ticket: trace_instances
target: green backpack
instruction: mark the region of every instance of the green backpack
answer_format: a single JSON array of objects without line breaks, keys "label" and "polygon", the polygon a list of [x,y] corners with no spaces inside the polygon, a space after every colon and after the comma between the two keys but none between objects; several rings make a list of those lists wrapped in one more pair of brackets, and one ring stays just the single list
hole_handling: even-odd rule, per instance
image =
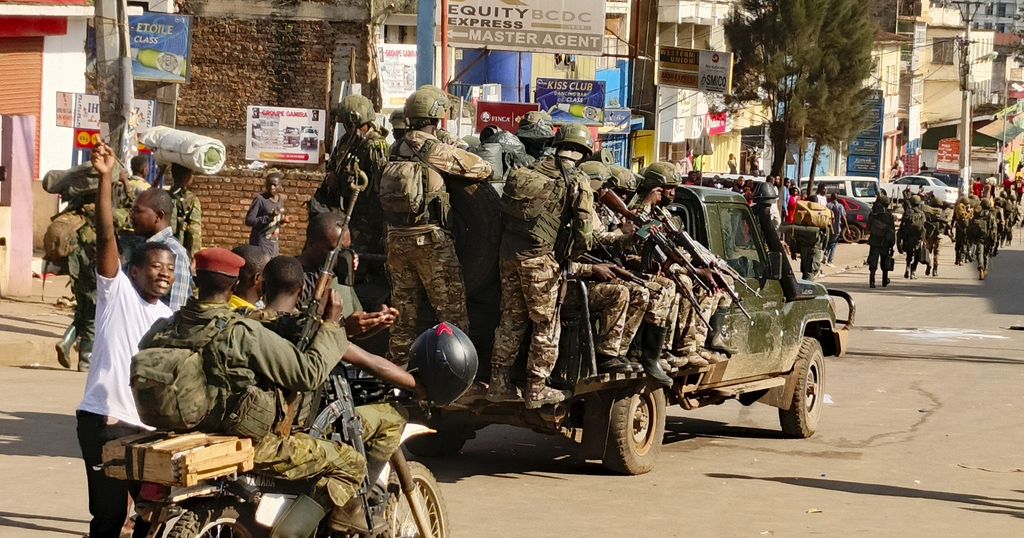
[{"label": "green backpack", "polygon": [[194,430],[209,417],[219,423],[222,417],[210,417],[211,412],[216,406],[220,388],[210,383],[206,369],[205,352],[209,345],[219,334],[228,332],[233,323],[243,318],[223,316],[213,320],[197,332],[184,337],[179,335],[174,325],[175,318],[155,332],[146,347],[133,357],[130,368],[130,383],[140,418],[146,424],[160,430],[185,431]]}]

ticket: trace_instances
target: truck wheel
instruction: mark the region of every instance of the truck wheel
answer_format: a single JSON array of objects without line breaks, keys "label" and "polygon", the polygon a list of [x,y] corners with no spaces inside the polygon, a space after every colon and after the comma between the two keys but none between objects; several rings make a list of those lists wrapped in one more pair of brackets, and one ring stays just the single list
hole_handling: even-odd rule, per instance
[{"label": "truck wheel", "polygon": [[610,409],[607,441],[602,464],[608,469],[622,474],[637,475],[647,473],[654,468],[661,447],[665,429],[666,413],[666,401],[663,389],[652,391],[643,388],[640,392],[629,392],[614,401]]},{"label": "truck wheel", "polygon": [[847,225],[842,232],[842,237],[845,242],[851,244],[858,244],[863,238],[865,234],[864,230],[858,226],[852,225]]},{"label": "truck wheel", "polygon": [[460,428],[438,429],[436,433],[420,435],[409,439],[404,446],[413,454],[420,457],[443,457],[452,456],[460,452],[469,438],[472,434]]},{"label": "truck wheel", "polygon": [[779,417],[782,431],[787,436],[794,438],[809,438],[815,433],[820,418],[822,402],[825,392],[825,378],[824,359],[820,343],[813,338],[803,337],[793,371],[790,375],[796,376],[796,383],[790,408],[786,410],[779,409]]}]

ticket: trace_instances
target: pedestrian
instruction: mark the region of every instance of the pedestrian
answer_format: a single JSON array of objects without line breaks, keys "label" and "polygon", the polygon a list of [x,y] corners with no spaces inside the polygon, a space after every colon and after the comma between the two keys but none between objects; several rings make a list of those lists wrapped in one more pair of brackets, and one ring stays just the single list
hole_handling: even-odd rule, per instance
[{"label": "pedestrian", "polygon": [[729,174],[737,174],[738,170],[738,163],[735,154],[730,153],[728,158],[727,165],[729,169]]},{"label": "pedestrian", "polygon": [[174,203],[174,213],[171,223],[177,241],[184,246],[190,257],[203,248],[201,232],[202,212],[199,199],[190,188],[193,182],[193,171],[187,167],[174,162],[171,166],[173,183],[170,193]]},{"label": "pedestrian", "polygon": [[[103,445],[113,439],[148,431],[139,416],[129,383],[130,364],[141,340],[156,320],[172,315],[171,309],[159,300],[170,292],[175,279],[175,256],[165,244],[153,241],[135,249],[129,262],[127,272],[122,271],[112,213],[112,184],[116,158],[110,147],[102,143],[92,152],[92,163],[100,177],[96,203],[96,339],[92,353],[92,366],[86,380],[83,398],[76,412],[78,439],[86,470],[91,519],[89,536],[96,538],[117,538],[128,516],[128,497],[137,495],[139,483],[123,481],[107,477],[101,467]],[[135,523],[134,536],[146,536],[149,526],[140,519]]]},{"label": "pedestrian", "polygon": [[[132,210],[132,223],[134,232],[137,236],[146,238],[146,243],[155,242],[165,244],[174,255],[174,271],[175,275],[170,294],[162,299],[174,312],[183,306],[192,293],[191,259],[188,251],[175,237],[169,219],[173,218],[175,204],[170,194],[162,188],[154,187],[145,191],[138,196]],[[129,259],[133,254],[129,253]]]},{"label": "pedestrian", "polygon": [[830,267],[834,267],[834,258],[837,248],[838,243],[847,224],[846,220],[847,214],[844,206],[838,199],[837,195],[834,191],[830,196],[827,206],[833,215],[833,219],[829,241],[826,248],[825,265]]},{"label": "pedestrian", "polygon": [[249,238],[249,244],[260,248],[265,251],[268,258],[276,257],[279,253],[279,239],[281,228],[290,221],[285,214],[286,195],[281,193],[283,174],[277,171],[273,171],[266,176],[264,192],[255,197],[249,209],[245,219],[245,224],[252,228]]},{"label": "pedestrian", "polygon": [[971,184],[971,192],[976,196],[983,199],[985,192],[985,185],[983,181],[979,178],[974,178]]},{"label": "pedestrian", "polygon": [[826,189],[824,185],[818,185],[816,190],[816,194],[811,198],[814,202],[824,207],[827,206],[828,200],[826,192]]},{"label": "pedestrian", "polygon": [[869,279],[869,287],[876,288],[876,272],[880,264],[882,271],[882,287],[887,287],[890,282],[888,274],[894,268],[893,251],[896,241],[896,228],[894,218],[889,209],[890,199],[882,192],[875,201],[868,219],[868,226],[869,236],[868,241],[869,249],[868,262],[870,274]]},{"label": "pedestrian", "polygon": [[238,281],[229,300],[229,307],[233,310],[249,312],[261,309],[263,305],[262,299],[263,273],[264,267],[271,258],[266,251],[256,245],[242,245],[231,249],[233,253],[243,259],[245,263],[239,272]]},{"label": "pedestrian", "polygon": [[789,186],[789,195],[786,208],[785,224],[794,224],[796,213],[797,203],[800,199],[800,194],[799,189],[795,186]]}]

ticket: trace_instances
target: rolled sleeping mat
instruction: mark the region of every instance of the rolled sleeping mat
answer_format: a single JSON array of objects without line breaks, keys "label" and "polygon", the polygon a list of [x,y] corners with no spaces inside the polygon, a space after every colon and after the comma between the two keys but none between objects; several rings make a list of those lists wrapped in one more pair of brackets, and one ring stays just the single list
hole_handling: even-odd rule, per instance
[{"label": "rolled sleeping mat", "polygon": [[142,144],[151,149],[158,162],[176,163],[189,168],[195,172],[210,175],[218,173],[226,162],[226,148],[222,142],[213,138],[185,131],[178,130],[162,126],[157,126],[146,131],[142,137]]}]

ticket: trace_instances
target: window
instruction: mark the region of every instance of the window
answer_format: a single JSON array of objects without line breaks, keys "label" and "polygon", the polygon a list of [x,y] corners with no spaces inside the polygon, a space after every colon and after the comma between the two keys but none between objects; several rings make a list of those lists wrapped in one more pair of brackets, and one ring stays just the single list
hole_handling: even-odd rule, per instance
[{"label": "window", "polygon": [[999,3],[996,7],[996,15],[999,17],[1007,17],[1007,12],[1008,4],[1004,3]]},{"label": "window", "polygon": [[932,62],[936,64],[947,65],[953,65],[954,61],[954,42],[952,38],[940,38],[933,40],[932,51]]},{"label": "window", "polygon": [[878,194],[878,184],[874,181],[852,181],[853,196],[857,198],[876,198]]},{"label": "window", "polygon": [[765,262],[760,246],[758,233],[749,211],[745,206],[723,206],[719,212],[724,250],[724,258],[729,265],[745,278],[759,279],[763,277]]}]

